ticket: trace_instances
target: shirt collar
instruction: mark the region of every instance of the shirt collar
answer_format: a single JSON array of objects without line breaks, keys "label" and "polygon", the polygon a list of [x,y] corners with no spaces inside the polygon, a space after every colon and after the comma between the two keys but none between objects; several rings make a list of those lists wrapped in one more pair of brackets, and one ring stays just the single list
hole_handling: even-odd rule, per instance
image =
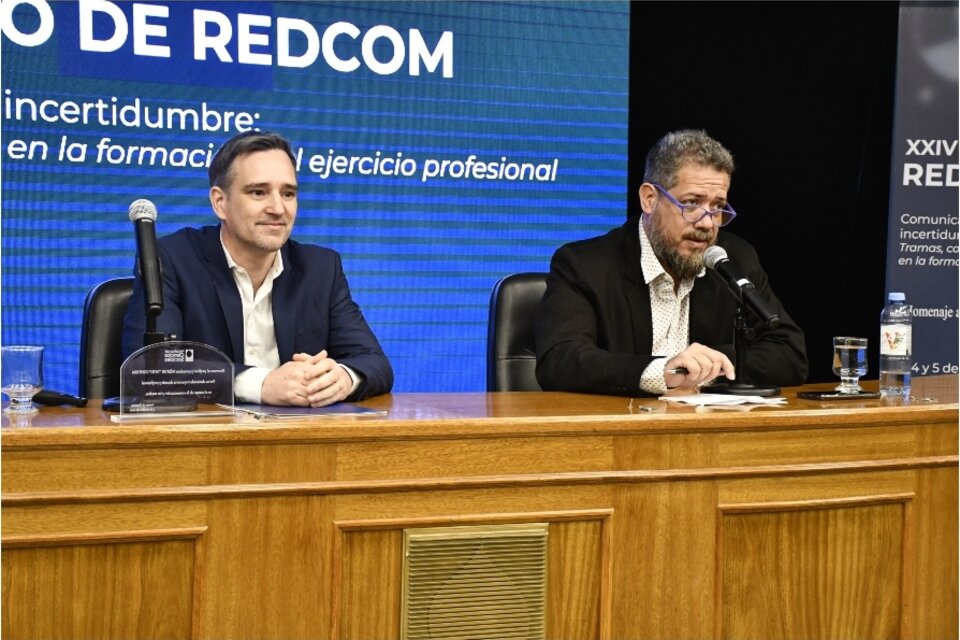
[{"label": "shirt collar", "polygon": [[[275,253],[275,257],[271,271],[268,275],[273,280],[283,272],[283,263],[281,251],[279,250]],[[232,257],[224,243],[222,237],[222,230],[221,232],[220,241],[228,266],[232,270],[239,269],[243,269]]]}]

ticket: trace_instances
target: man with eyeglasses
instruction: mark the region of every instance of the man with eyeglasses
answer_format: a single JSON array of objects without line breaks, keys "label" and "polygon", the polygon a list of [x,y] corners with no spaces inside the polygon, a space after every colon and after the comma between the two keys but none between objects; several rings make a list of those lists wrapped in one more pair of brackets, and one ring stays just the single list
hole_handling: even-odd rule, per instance
[{"label": "man with eyeglasses", "polygon": [[[772,291],[754,249],[747,242],[720,228],[730,223],[737,215],[727,199],[734,162],[730,152],[703,131],[685,130],[665,134],[647,154],[643,184],[639,191],[642,214],[602,236],[564,245],[553,256],[545,294],[536,312],[535,331],[538,382],[543,389],[622,395],[660,394],[673,387],[695,387],[719,377],[757,384],[788,386],[804,383],[808,370],[803,332],[788,315]],[[733,332],[738,303],[719,274],[704,267],[704,251],[713,244],[720,245],[781,319],[776,328],[766,328],[745,309],[747,323],[756,331],[750,341],[743,371],[734,371]]]}]

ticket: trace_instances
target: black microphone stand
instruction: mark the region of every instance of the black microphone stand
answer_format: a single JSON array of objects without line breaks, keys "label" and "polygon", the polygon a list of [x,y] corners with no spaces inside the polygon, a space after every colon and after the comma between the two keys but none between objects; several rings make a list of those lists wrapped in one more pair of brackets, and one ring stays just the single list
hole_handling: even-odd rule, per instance
[{"label": "black microphone stand", "polygon": [[[167,341],[175,337],[157,331],[157,319],[162,311],[162,296],[159,306],[155,305],[151,306],[145,299],[145,330],[143,334],[143,347],[147,347]],[[140,398],[126,398],[120,396],[104,399],[102,406],[103,410],[126,412],[129,406],[139,403]],[[147,353],[147,362],[151,368],[156,368],[158,364],[158,352]],[[123,375],[121,368],[121,376]]]},{"label": "black microphone stand", "polygon": [[[145,319],[146,323],[143,338],[143,346],[146,347],[165,342],[172,338],[166,334],[157,331],[157,318],[162,312],[163,307],[162,294],[159,297],[159,305],[150,305],[145,294]],[[151,368],[159,368],[159,352],[155,350],[147,354],[147,360]]]},{"label": "black microphone stand", "polygon": [[146,324],[145,331],[143,335],[143,346],[145,347],[160,343],[168,340],[169,338],[166,334],[157,331],[157,317],[161,311],[155,311],[148,309],[146,315]]},{"label": "black microphone stand", "polygon": [[[142,255],[138,255],[138,270],[143,282],[144,293],[145,330],[143,334],[143,348],[170,340],[171,336],[157,331],[157,320],[163,309],[163,300],[162,285],[156,290],[155,294],[151,295],[150,285],[145,272],[152,268],[140,263]],[[155,258],[155,270],[157,274],[161,273],[159,258]],[[151,253],[156,254],[155,250]]]},{"label": "black microphone stand", "polygon": [[[780,392],[780,386],[760,386],[734,380],[725,380],[702,386],[700,390],[703,393],[713,393],[735,395],[750,395],[764,397],[777,396]],[[747,324],[742,304],[737,304],[733,341],[735,354],[735,368],[739,376],[743,375],[747,349],[750,342],[756,336],[756,331]]]}]

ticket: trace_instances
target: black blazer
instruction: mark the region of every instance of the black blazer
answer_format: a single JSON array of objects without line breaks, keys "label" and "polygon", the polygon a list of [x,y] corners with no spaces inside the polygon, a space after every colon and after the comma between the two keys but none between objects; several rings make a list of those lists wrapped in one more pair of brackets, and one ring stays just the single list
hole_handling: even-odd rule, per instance
[{"label": "black blazer", "polygon": [[[599,237],[570,243],[557,250],[552,259],[546,292],[534,318],[538,381],[543,389],[635,396],[644,394],[638,387],[642,372],[655,357],[674,354],[651,354],[653,340],[649,290],[643,279],[640,257],[639,217],[633,217],[622,226]],[[719,232],[718,243],[780,317],[782,323],[776,329],[759,331],[749,346],[742,371],[737,370],[737,381],[788,386],[804,383],[808,369],[803,332],[788,315],[772,291],[755,251],[747,242],[726,231]],[[697,279],[691,293],[689,339],[725,353],[734,361],[733,336],[737,302],[720,275],[708,269],[704,277]],[[759,323],[751,312],[746,312],[748,324],[755,326]]]},{"label": "black blazer", "polygon": [[[288,240],[281,249],[284,269],[274,283],[272,302],[275,333],[281,363],[286,362],[297,352],[314,354],[326,348],[330,357],[360,373],[365,378],[350,400],[390,392],[393,382],[393,370],[379,343],[350,294],[339,255],[333,250]],[[215,347],[232,359],[238,372],[243,371],[243,326],[241,298],[221,245],[219,226],[207,226],[199,229],[185,228],[158,240],[158,250],[162,271],[164,309],[157,322],[157,332],[176,335],[179,340],[195,341]],[[137,276],[124,322],[123,353],[125,358],[142,345],[145,320],[142,280]]]}]

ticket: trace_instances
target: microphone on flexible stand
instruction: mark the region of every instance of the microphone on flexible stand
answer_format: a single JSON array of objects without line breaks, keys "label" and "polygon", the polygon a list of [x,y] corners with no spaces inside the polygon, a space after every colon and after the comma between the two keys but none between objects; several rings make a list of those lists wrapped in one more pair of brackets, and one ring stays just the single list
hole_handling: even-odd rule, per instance
[{"label": "microphone on flexible stand", "polygon": [[777,313],[769,309],[765,300],[761,297],[754,284],[740,273],[729,259],[726,250],[716,245],[711,245],[704,253],[704,261],[707,268],[713,269],[723,277],[729,288],[736,298],[747,305],[766,327],[774,328],[780,324],[780,319]]},{"label": "microphone on flexible stand", "polygon": [[163,311],[161,272],[156,240],[155,221],[157,217],[157,208],[150,200],[138,199],[129,206],[129,218],[135,225],[138,260],[137,264],[143,287],[146,321],[143,344],[147,346],[165,341],[165,335],[156,331],[157,318]]},{"label": "microphone on flexible stand", "polygon": [[[157,317],[163,312],[163,297],[161,277],[161,269],[157,247],[155,224],[157,213],[156,207],[150,200],[139,199],[130,204],[129,217],[135,227],[137,250],[137,269],[141,279],[144,301],[144,309],[146,320],[142,346],[147,347],[167,341],[166,334],[157,331]],[[102,408],[107,411],[126,411],[131,406],[141,402],[140,398],[127,396],[123,393],[120,397],[106,398],[103,402]],[[148,363],[157,359],[157,352],[150,352],[146,356]],[[170,403],[159,399],[157,412],[162,410],[162,405]],[[125,375],[121,367],[121,376]]]},{"label": "microphone on flexible stand", "polygon": [[[755,336],[755,330],[746,324],[742,307],[747,306],[761,322],[763,327],[776,328],[781,322],[777,313],[770,309],[752,282],[741,274],[733,263],[729,260],[726,250],[713,244],[704,253],[704,261],[707,268],[716,271],[725,281],[729,289],[739,302],[735,321],[734,334],[735,367],[738,377],[742,376],[748,343]],[[760,386],[739,382],[734,380],[717,382],[701,387],[701,392],[737,395],[774,396],[780,393],[779,386]]]}]

